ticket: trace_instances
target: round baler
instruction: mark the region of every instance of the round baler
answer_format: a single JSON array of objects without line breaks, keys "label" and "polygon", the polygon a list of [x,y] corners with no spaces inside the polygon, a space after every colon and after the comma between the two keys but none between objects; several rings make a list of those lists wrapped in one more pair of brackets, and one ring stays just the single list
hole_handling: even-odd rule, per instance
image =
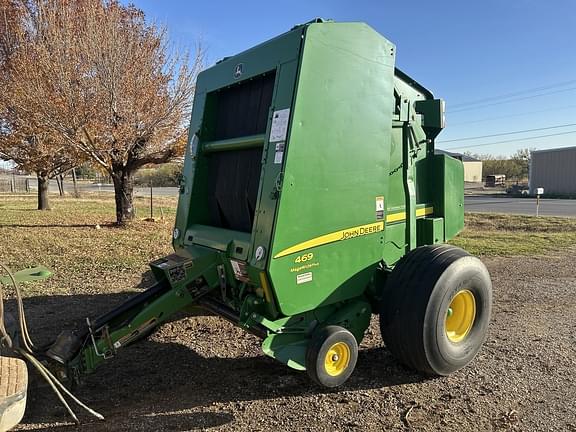
[{"label": "round baler", "polygon": [[464,228],[463,162],[435,151],[435,139],[444,127],[444,103],[395,66],[396,46],[365,24],[314,20],[242,53],[226,58],[199,74],[173,234],[174,253],[150,263],[157,283],[108,313],[87,322],[81,331],[64,331],[43,354],[61,367],[60,375],[76,381],[124,347],[142,339],[177,312],[216,314],[261,337],[263,353],[295,369],[306,370],[311,379],[324,387],[338,387],[350,377],[358,360],[358,348],[373,314],[378,314],[385,347],[402,363],[427,375],[447,375],[469,364],[480,348],[486,335],[491,309],[491,280],[483,263],[463,250],[444,244]]}]

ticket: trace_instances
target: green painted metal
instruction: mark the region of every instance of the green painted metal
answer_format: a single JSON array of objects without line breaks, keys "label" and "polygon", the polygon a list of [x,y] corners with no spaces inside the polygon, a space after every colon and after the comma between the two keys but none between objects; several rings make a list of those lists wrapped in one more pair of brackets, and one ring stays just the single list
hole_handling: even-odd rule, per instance
[{"label": "green painted metal", "polygon": [[253,135],[245,137],[235,138],[223,140],[208,142],[203,144],[203,152],[227,151],[250,148],[262,146],[265,140],[265,135],[261,134],[259,135]]},{"label": "green painted metal", "polygon": [[226,229],[216,229],[212,227],[203,225],[191,225],[186,231],[186,244],[200,246],[204,246],[222,251],[227,252],[231,258],[246,260],[248,252],[251,242],[251,238],[250,234]]},{"label": "green painted metal", "polygon": [[192,297],[185,289],[171,290],[167,293],[143,308],[126,324],[120,325],[117,329],[111,328],[99,332],[100,336],[89,340],[81,355],[68,365],[75,375],[76,371],[84,373],[91,372],[105,360],[114,356],[118,350],[138,340],[139,336],[144,335],[170,318],[175,313],[181,310],[192,302]]},{"label": "green painted metal", "polygon": [[[382,143],[390,140],[393,101],[394,45],[364,24],[321,23],[309,25],[306,32],[288,142],[281,195],[277,213],[271,256],[275,257],[282,251],[296,244],[333,232],[376,222],[376,197],[385,196],[384,186],[388,175],[389,152],[383,151]],[[285,314],[294,314],[361,295],[380,258],[384,233],[380,232],[341,242],[334,242],[277,258],[272,258],[269,267],[280,309]],[[301,274],[312,274],[312,280],[298,284],[298,278]],[[296,261],[308,252],[313,254],[312,259],[302,263]],[[351,77],[361,85],[352,86]]]},{"label": "green painted metal", "polygon": [[[21,270],[12,274],[17,282],[20,283],[25,282],[40,281],[49,278],[53,273],[47,268],[43,266],[37,266],[35,267]],[[6,285],[11,284],[11,278],[8,276],[2,276],[0,279],[0,283]]]},{"label": "green painted metal", "polygon": [[422,218],[417,221],[417,241],[418,245],[425,245],[441,243],[444,241],[444,218],[438,217],[431,217],[427,218]]},{"label": "green painted metal", "polygon": [[[266,72],[275,72],[276,78],[272,105],[270,109],[270,118],[273,111],[291,107],[292,102],[304,27],[299,27],[249,50],[220,62],[199,74],[197,82],[195,100],[190,127],[189,143],[183,169],[185,180],[179,200],[175,227],[185,234],[191,224],[205,224],[209,219],[207,201],[207,158],[202,149],[205,142],[212,142],[211,130],[205,126],[210,124],[212,112],[210,93],[235,84],[245,82]],[[263,161],[259,195],[253,231],[253,244],[269,244],[274,220],[274,214],[277,201],[271,194],[281,174],[281,166],[274,163],[275,144],[269,142],[270,123],[267,128],[263,145]],[[188,236],[182,235],[174,240],[174,246],[176,250],[190,246],[184,244]],[[260,269],[264,269],[265,262],[253,260],[255,250],[251,250],[249,258],[251,264]],[[243,75],[239,78],[235,78],[235,66],[243,64]]]},{"label": "green painted metal", "polygon": [[254,318],[271,330],[268,336],[262,343],[263,352],[297,370],[304,370],[306,353],[311,332],[320,325],[337,325],[348,329],[356,338],[359,344],[363,338],[364,333],[369,324],[372,312],[370,304],[364,299],[358,298],[338,305],[338,307],[328,306],[315,310],[314,313],[304,313],[299,315],[283,318],[272,322],[263,317]]},{"label": "green painted metal", "polygon": [[154,261],[150,267],[159,283],[150,289],[155,292],[151,295],[143,297],[141,301],[132,300],[109,313],[110,317],[105,316],[92,321],[82,337],[82,347],[66,364],[69,376],[76,379],[83,374],[91,372],[105,360],[114,356],[118,350],[139,340],[167,320],[171,319],[174,314],[183,310],[198,313],[197,300],[219,286],[218,266],[222,264],[217,253],[210,249],[198,247],[190,254],[173,255]]},{"label": "green painted metal", "polygon": [[[296,369],[304,369],[308,342],[316,329],[332,324],[348,328],[360,343],[386,281],[386,273],[405,253],[419,245],[445,242],[463,228],[463,163],[444,155],[434,155],[434,140],[444,126],[444,104],[421,85],[395,67],[395,46],[365,24],[313,21],[221,62],[199,74],[173,239],[175,254],[150,264],[156,279],[167,288],[130,303],[102,321],[70,364],[73,376],[93,370],[100,362],[130,338],[134,329],[146,330],[148,325],[158,325],[180,310],[208,309],[263,337],[263,352]],[[262,149],[257,198],[250,233],[213,226],[209,210],[210,164],[216,152],[234,152],[243,149]],[[218,96],[264,78],[274,79],[265,132],[218,139]]]},{"label": "green painted metal", "polygon": [[432,179],[431,187],[436,191],[433,197],[436,215],[444,218],[444,232],[445,240],[452,238],[458,234],[464,227],[464,198],[463,165],[460,161],[445,155],[435,155],[432,159],[432,169],[436,174]]}]

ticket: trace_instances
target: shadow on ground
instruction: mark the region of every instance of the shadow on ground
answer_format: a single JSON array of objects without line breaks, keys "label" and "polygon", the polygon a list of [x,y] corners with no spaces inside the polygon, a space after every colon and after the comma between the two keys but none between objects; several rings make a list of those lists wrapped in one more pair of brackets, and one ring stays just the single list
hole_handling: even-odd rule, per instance
[{"label": "shadow on ground", "polygon": [[[285,397],[389,387],[426,380],[421,375],[403,368],[394,360],[385,348],[361,349],[356,371],[349,381],[336,391],[319,388],[310,381],[305,373],[295,371],[264,355],[255,355],[240,357],[205,357],[182,344],[155,336],[119,351],[116,357],[106,362],[93,374],[86,377],[85,382],[75,389],[77,396],[108,418],[105,422],[97,422],[84,415],[84,430],[132,430],[135,423],[143,425],[141,430],[179,430],[202,429],[225,424],[233,420],[231,413],[215,410],[218,404],[239,401],[265,400]],[[63,328],[74,328],[84,322],[86,316],[93,318],[111,309],[130,297],[133,292],[103,295],[45,296],[26,298],[25,303],[32,336],[42,342],[54,338]],[[29,428],[36,424],[35,430],[76,430],[75,426],[69,424],[70,419],[47,385],[32,372],[28,395],[28,408],[23,423]],[[207,333],[187,334],[186,337],[199,343],[218,344],[234,344],[234,329],[222,322],[222,326],[210,326]],[[43,429],[41,423],[69,423]],[[188,331],[183,324],[182,332]]]}]

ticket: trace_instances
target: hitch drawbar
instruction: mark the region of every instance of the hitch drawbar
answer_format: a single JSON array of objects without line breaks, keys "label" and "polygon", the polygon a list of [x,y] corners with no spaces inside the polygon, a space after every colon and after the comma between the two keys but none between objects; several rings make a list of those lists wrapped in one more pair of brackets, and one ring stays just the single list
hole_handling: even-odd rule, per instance
[{"label": "hitch drawbar", "polygon": [[26,406],[26,399],[28,379],[26,363],[18,358],[4,357],[0,357],[0,431],[5,431],[9,430],[18,424],[21,420],[24,414]]}]

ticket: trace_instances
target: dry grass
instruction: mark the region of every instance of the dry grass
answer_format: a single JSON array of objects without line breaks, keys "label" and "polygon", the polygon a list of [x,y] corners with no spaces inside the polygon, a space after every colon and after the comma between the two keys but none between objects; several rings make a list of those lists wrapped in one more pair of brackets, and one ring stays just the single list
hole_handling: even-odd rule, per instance
[{"label": "dry grass", "polygon": [[[26,288],[26,295],[40,294],[36,289],[41,289],[43,293],[57,294],[100,293],[118,292],[133,288],[140,282],[142,274],[148,270],[148,262],[171,252],[171,232],[174,221],[176,198],[162,198],[155,200],[155,216],[159,216],[162,205],[165,219],[159,222],[147,222],[138,220],[125,228],[114,227],[115,214],[113,197],[76,199],[51,197],[54,210],[40,212],[35,209],[36,202],[33,196],[17,197],[2,195],[0,199],[0,260],[15,269],[42,264],[53,270],[54,276],[42,284],[29,284]],[[149,204],[146,199],[136,198],[137,215],[143,218],[149,216]]]},{"label": "dry grass", "polygon": [[466,214],[466,227],[451,243],[467,250],[474,255],[491,256],[541,255],[555,251],[561,251],[576,245],[576,218],[522,216],[518,215],[486,214],[471,214]]}]

